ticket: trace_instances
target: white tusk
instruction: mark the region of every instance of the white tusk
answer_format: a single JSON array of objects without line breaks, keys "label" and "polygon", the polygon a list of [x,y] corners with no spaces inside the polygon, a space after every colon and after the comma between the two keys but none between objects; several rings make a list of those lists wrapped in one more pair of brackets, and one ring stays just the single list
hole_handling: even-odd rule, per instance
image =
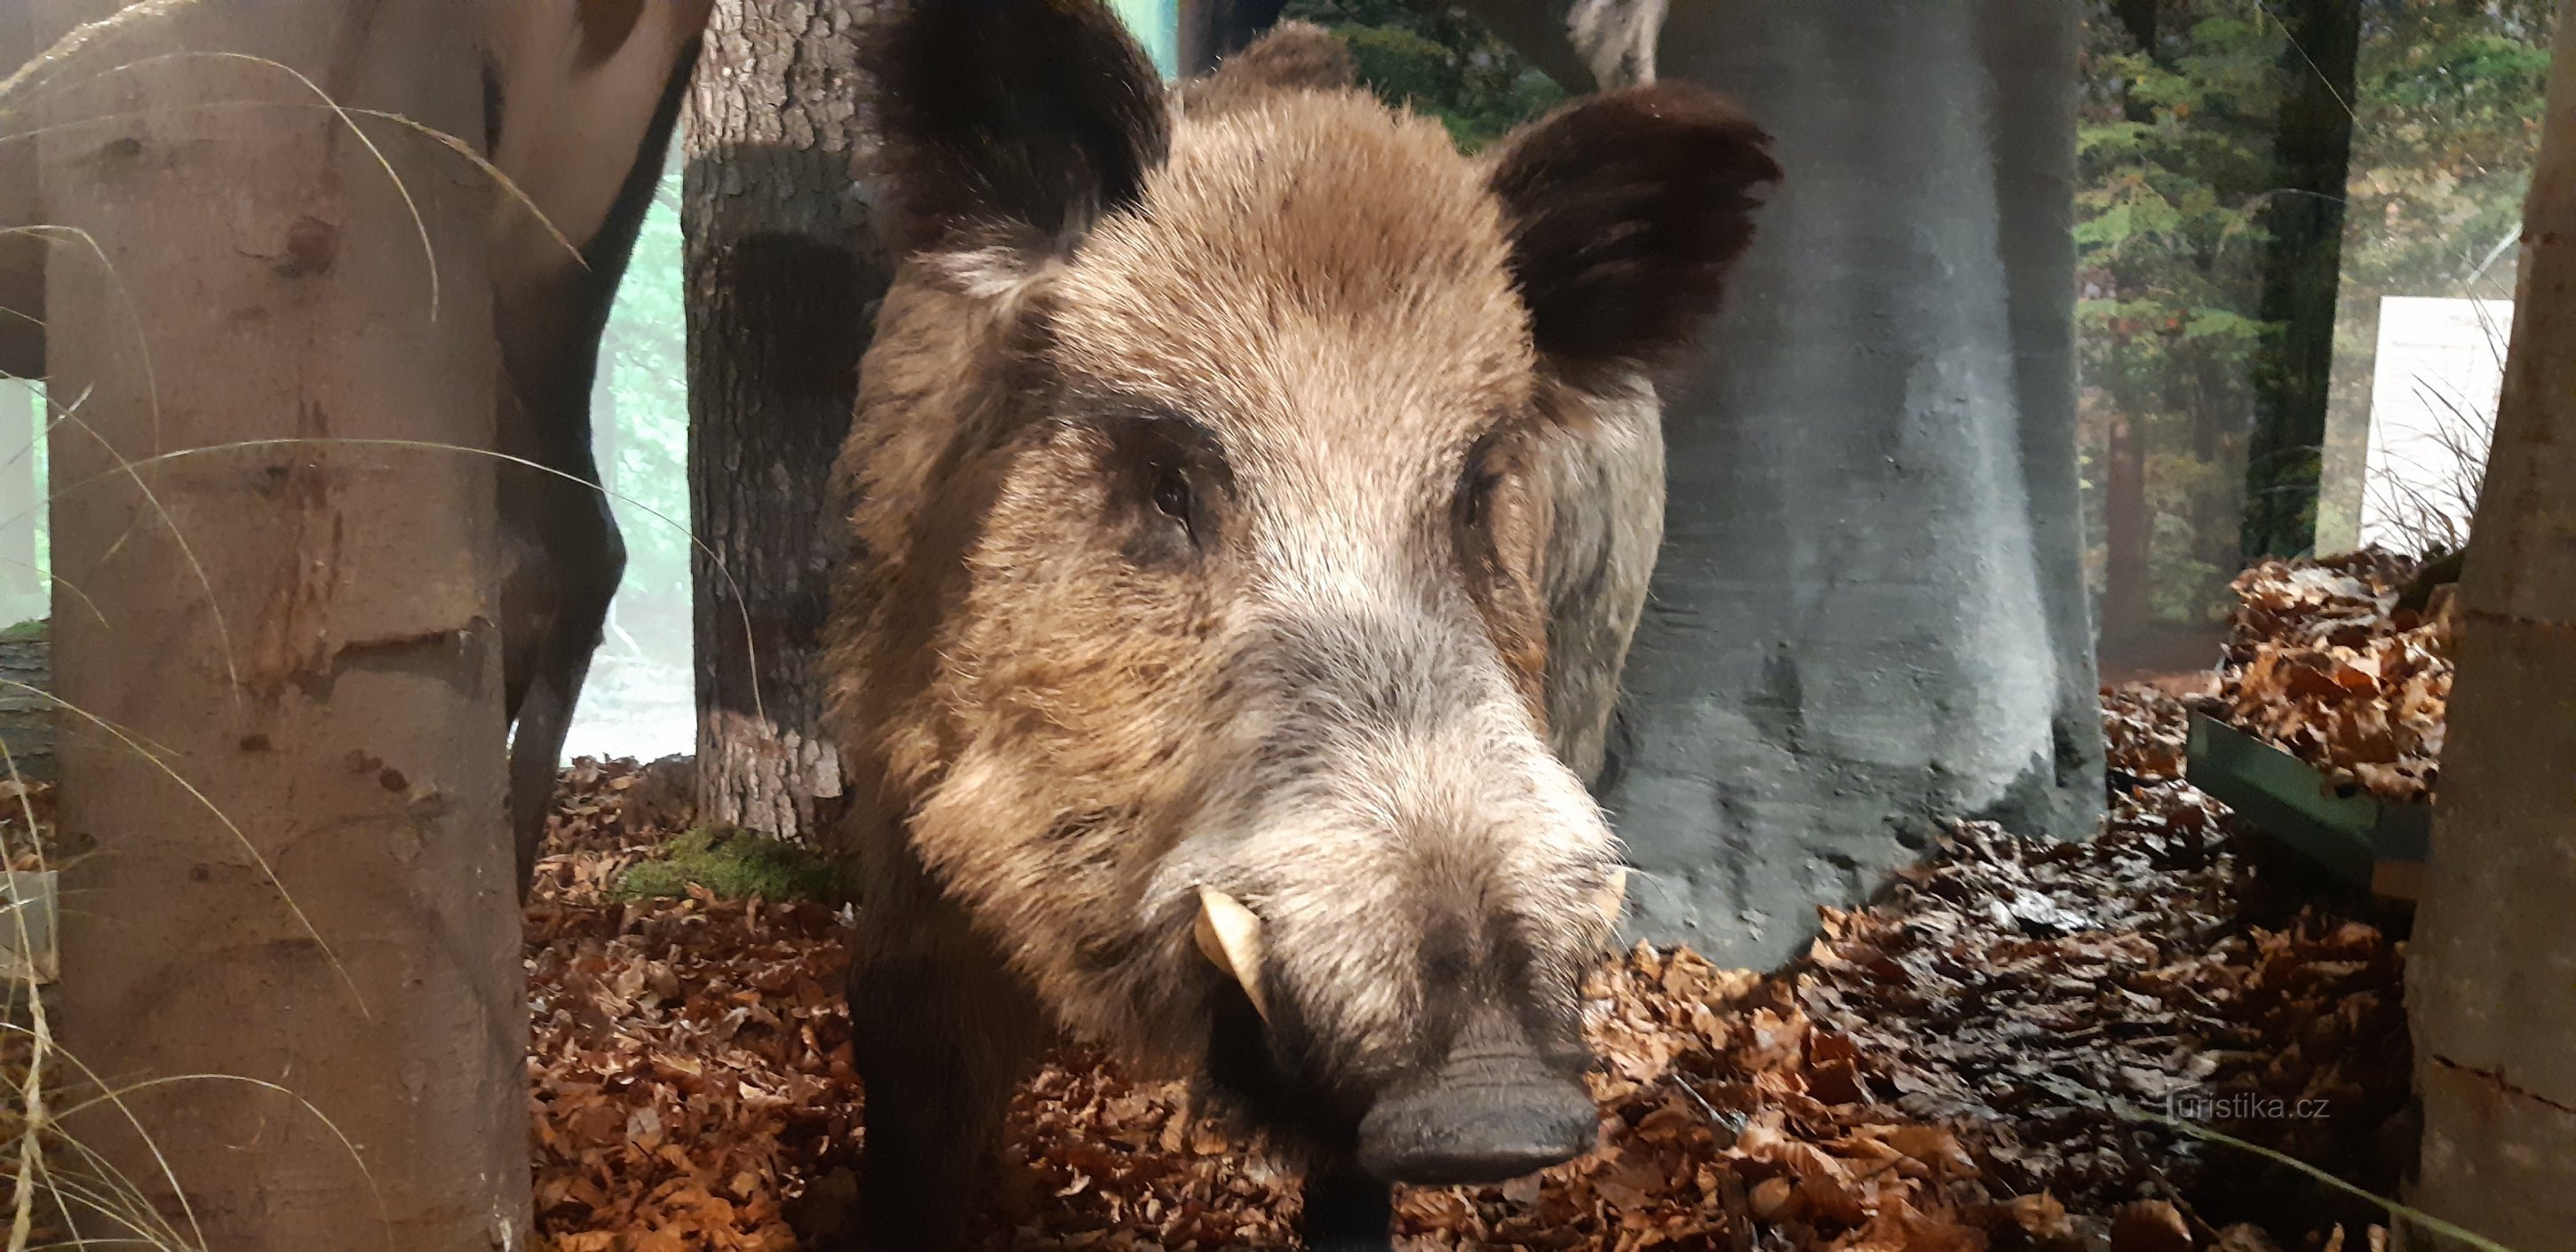
[{"label": "white tusk", "polygon": [[1236,980],[1265,1021],[1270,1018],[1261,986],[1262,958],[1261,920],[1229,894],[1204,885],[1199,888],[1201,906],[1194,927],[1194,939],[1205,957]]},{"label": "white tusk", "polygon": [[1604,921],[1615,928],[1622,918],[1629,870],[1625,867],[1613,867],[1604,885],[1595,891],[1593,901]]}]

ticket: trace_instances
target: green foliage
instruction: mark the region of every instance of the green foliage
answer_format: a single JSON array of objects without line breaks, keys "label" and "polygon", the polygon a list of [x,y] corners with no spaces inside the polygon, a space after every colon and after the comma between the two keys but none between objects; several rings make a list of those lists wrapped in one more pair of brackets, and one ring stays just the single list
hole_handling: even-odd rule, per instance
[{"label": "green foliage", "polygon": [[682,897],[693,884],[726,899],[758,898],[769,901],[808,900],[837,904],[852,899],[855,885],[848,866],[811,850],[761,835],[733,829],[699,829],[681,835],[671,842],[663,859],[642,861],[628,868],[619,878],[615,893],[626,899]]},{"label": "green foliage", "polygon": [[[2105,0],[2088,0],[2082,70],[2077,207],[2079,359],[2084,384],[2088,491],[2101,508],[2098,464],[2112,420],[2130,419],[2147,459],[2149,605],[2164,620],[2200,620],[2236,566],[2255,353],[2279,328],[2259,320],[2263,213],[2278,184],[2271,151],[2282,100],[2311,70],[2265,0],[2162,0],[2152,46],[2142,47]],[[2511,258],[2498,263],[2497,242],[2514,236],[2538,130],[2551,7],[2545,0],[2384,0],[2367,6],[2359,61],[2338,357],[2364,361],[2357,375],[2345,368],[2339,404],[2365,405],[2377,295],[2507,295]]]},{"label": "green foliage", "polygon": [[1291,0],[1284,16],[1326,26],[1349,45],[1362,82],[1387,103],[1439,117],[1463,150],[1476,151],[1568,98],[1564,90],[1460,10],[1417,8],[1400,0]]},{"label": "green foliage", "polygon": [[2554,5],[2527,0],[2468,4],[2412,0],[2376,13],[2362,51],[2353,172],[2348,189],[2354,226],[2345,280],[2375,294],[2510,295],[2510,256],[2497,259],[2496,245],[2515,236],[2540,128]]}]

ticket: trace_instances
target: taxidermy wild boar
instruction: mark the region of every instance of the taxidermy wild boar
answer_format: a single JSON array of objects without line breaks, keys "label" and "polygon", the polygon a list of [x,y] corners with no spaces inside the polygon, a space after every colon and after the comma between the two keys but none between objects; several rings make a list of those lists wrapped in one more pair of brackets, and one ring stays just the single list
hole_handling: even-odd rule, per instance
[{"label": "taxidermy wild boar", "polygon": [[905,264],[884,303],[838,479],[855,553],[837,576],[827,715],[858,783],[844,836],[865,872],[850,994],[866,1103],[860,1222],[876,1250],[949,1248],[986,1191],[985,1161],[1016,1079],[1058,1031],[1197,1079],[1204,1094],[1309,1166],[1309,1241],[1386,1247],[1387,1184],[1499,1182],[1575,1156],[1595,1141],[1577,984],[1607,949],[1625,877],[1578,769],[1592,768],[1661,524],[1660,418],[1649,372],[1685,346],[1752,232],[1753,191],[1779,177],[1762,132],[1717,96],[1687,85],[1634,88],[1581,99],[1471,160],[1436,121],[1389,110],[1353,86],[1346,56],[1317,28],[1288,27],[1174,94],[1097,0],[912,0],[876,32],[882,168]]}]

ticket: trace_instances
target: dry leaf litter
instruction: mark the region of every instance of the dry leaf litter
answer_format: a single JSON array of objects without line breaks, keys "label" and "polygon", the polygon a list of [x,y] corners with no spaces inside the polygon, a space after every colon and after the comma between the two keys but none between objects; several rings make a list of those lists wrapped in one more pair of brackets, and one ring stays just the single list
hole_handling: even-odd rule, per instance
[{"label": "dry leaf litter", "polygon": [[2449,648],[2454,621],[2448,587],[2439,590],[2425,611],[2395,609],[2395,602],[2416,568],[2412,561],[2373,550],[2323,560],[2267,561],[2246,570],[2231,584],[2237,597],[2215,715],[2325,771],[2333,780],[2393,801],[2428,800],[2434,791],[2452,670]]},{"label": "dry leaf litter", "polygon": [[[2104,693],[2112,809],[2100,840],[2069,846],[1964,824],[1868,907],[1827,913],[1809,955],[1772,975],[1716,969],[1690,952],[1639,947],[1598,974],[1587,991],[1604,1130],[1594,1154],[1506,1187],[1405,1192],[1398,1227],[1407,1249],[1830,1249],[1854,1252],[2378,1251],[2378,1215],[2256,1157],[2196,1140],[2139,1111],[2237,1134],[2391,1195],[2412,1152],[2400,939],[2364,917],[2368,906],[2242,854],[2225,809],[2182,782],[2184,705],[2136,686]],[[861,1092],[848,1059],[840,910],[812,901],[619,898],[619,877],[688,826],[686,763],[580,762],[566,773],[527,925],[535,1179],[543,1247],[558,1252],[680,1252],[838,1247],[850,1223]],[[982,1219],[988,1249],[1294,1248],[1297,1181],[1189,1109],[1180,1091],[1071,1052],[1048,1064],[1017,1101],[1001,1190]],[[2386,612],[2404,566],[2377,557],[2249,570],[2218,700],[2238,724],[2388,795],[2429,789],[2448,677],[2442,620]],[[30,786],[38,833],[8,804],[13,862],[50,820],[50,788]],[[0,1114],[0,1169],[18,1144],[15,1099]],[[13,1090],[23,1077],[23,1047],[0,1057]],[[2365,711],[2384,700],[2385,744]]]},{"label": "dry leaf litter", "polygon": [[[1690,952],[1639,947],[1599,973],[1588,989],[1587,1026],[1606,1063],[1591,1079],[1605,1116],[1597,1151],[1509,1186],[1404,1192],[1397,1224],[1406,1249],[1832,1249],[1838,1252],[2173,1252],[2212,1245],[2236,1252],[2363,1245],[2379,1215],[2261,1161],[2141,1118],[2140,1109],[2262,1142],[2389,1195],[2413,1149],[2399,943],[2314,885],[2239,857],[2226,810],[2181,781],[2183,706],[2135,687],[2105,694],[2115,782],[2103,837],[2089,844],[2052,843],[1966,823],[1869,907],[1829,913],[1808,956],[1769,976],[1717,969]],[[836,1248],[850,1224],[859,1090],[848,1065],[836,914],[821,905],[691,899],[619,903],[610,889],[620,868],[655,854],[661,830],[628,817],[627,798],[651,790],[629,762],[572,769],[542,895],[529,909],[542,1228],[557,1251]],[[987,1249],[1295,1248],[1296,1180],[1191,1111],[1177,1086],[1137,1081],[1078,1051],[1054,1058],[1017,1101],[1000,1189],[980,1217]]]}]

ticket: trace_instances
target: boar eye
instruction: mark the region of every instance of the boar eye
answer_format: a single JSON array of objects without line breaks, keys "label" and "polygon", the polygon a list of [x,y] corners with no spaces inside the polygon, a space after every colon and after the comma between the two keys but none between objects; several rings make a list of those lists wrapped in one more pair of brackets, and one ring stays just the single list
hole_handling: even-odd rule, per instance
[{"label": "boar eye", "polygon": [[1191,490],[1185,475],[1176,467],[1159,467],[1152,489],[1152,499],[1157,509],[1185,526],[1189,525],[1192,497]]},{"label": "boar eye", "polygon": [[1471,463],[1460,483],[1456,505],[1460,522],[1469,529],[1479,529],[1484,526],[1490,513],[1492,497],[1501,480],[1501,474],[1478,463]]}]

